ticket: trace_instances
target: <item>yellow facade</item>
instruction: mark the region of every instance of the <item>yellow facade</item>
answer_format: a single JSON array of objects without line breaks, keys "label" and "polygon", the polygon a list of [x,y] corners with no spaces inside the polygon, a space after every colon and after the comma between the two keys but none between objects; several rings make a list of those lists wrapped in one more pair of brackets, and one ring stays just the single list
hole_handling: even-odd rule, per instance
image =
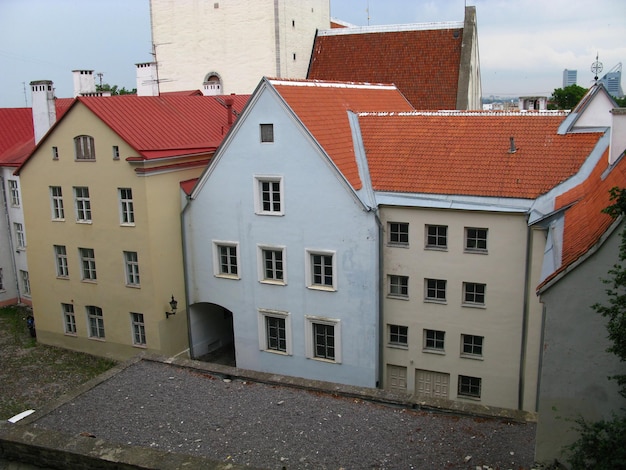
[{"label": "yellow facade", "polygon": [[[186,352],[188,345],[180,214],[180,182],[198,176],[203,168],[200,164],[139,174],[134,170],[144,164],[125,161],[127,157],[137,157],[138,153],[81,103],[77,102],[42,142],[20,172],[23,189],[25,219],[29,237],[28,251],[33,305],[39,342],[117,359],[124,359],[145,351],[171,356]],[[88,187],[92,221],[77,221],[74,187]],[[92,136],[95,147],[95,160],[75,160],[74,138],[80,135]],[[122,223],[119,188],[131,188],[135,223]],[[83,280],[84,268],[79,252],[81,248],[92,249],[95,257],[96,280]],[[136,253],[139,272],[139,284],[130,286],[127,282],[125,251]],[[100,307],[105,338],[94,337],[88,317],[88,306]],[[55,219],[50,187],[61,188],[65,217]],[[133,325],[131,312],[143,314],[146,344],[135,344],[135,334],[141,327]],[[65,246],[68,272],[67,276],[59,276],[55,246]],[[76,332],[68,331],[68,321],[63,310],[73,305]],[[172,294],[178,302],[178,314],[167,318],[165,312],[170,310],[169,302]],[[150,166],[169,165],[186,160],[179,157],[175,161],[166,159]],[[119,149],[119,158],[114,158],[114,145]],[[53,147],[57,149],[58,159],[53,158]],[[208,156],[193,157],[198,161]]]}]

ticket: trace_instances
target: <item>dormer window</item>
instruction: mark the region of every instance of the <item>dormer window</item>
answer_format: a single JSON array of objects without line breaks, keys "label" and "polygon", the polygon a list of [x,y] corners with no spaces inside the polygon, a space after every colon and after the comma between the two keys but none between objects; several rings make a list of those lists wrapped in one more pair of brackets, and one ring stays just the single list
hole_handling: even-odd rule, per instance
[{"label": "dormer window", "polygon": [[75,160],[95,160],[95,148],[94,141],[93,137],[86,135],[81,135],[74,138],[75,152]]}]

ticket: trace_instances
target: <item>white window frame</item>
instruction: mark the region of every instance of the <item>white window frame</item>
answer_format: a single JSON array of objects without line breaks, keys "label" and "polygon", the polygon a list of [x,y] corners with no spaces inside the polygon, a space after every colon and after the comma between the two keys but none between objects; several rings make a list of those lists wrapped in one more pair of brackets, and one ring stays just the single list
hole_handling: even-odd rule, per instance
[{"label": "white window frame", "polygon": [[146,337],[145,326],[145,321],[143,313],[131,312],[130,314],[131,326],[132,340],[133,346],[138,347],[147,347]]},{"label": "white window frame", "polygon": [[[316,290],[331,291],[337,291],[338,287],[338,281],[336,261],[336,251],[328,250],[306,249],[305,252],[305,268],[306,272],[305,275],[307,288]],[[314,283],[315,276],[313,272],[314,266],[313,256],[318,256],[331,257],[332,277],[332,285]]]},{"label": "white window frame", "polygon": [[31,293],[30,281],[29,276],[29,272],[24,270],[20,270],[20,274],[22,286],[22,293],[26,296],[30,297]]},{"label": "white window frame", "polygon": [[[445,340],[446,332],[441,330],[427,329],[423,329],[423,351],[426,352],[445,353]],[[430,333],[434,333],[434,336],[431,336]],[[432,344],[428,345],[430,341]],[[438,345],[441,344],[441,347]]]},{"label": "white window frame", "polygon": [[[409,247],[409,222],[388,222],[388,238],[387,242],[389,246],[400,247]],[[402,230],[402,228],[406,228],[406,231]],[[404,237],[407,240],[403,240]]]},{"label": "white window frame", "polygon": [[[486,305],[486,284],[482,283],[472,282],[463,282],[462,295],[462,305],[467,307],[471,307],[484,308]],[[469,285],[476,286],[483,286],[483,292],[477,294],[475,289],[471,294],[475,296],[478,295],[482,295],[483,299],[483,302],[469,301],[466,297],[469,292],[468,289]]]},{"label": "white window frame", "polygon": [[138,257],[138,253],[134,251],[125,251],[123,252],[125,271],[125,281],[127,287],[140,287],[140,275]]},{"label": "white window frame", "polygon": [[[341,331],[341,321],[338,319],[309,315],[305,315],[305,340],[306,358],[323,362],[340,364],[342,362]],[[327,326],[334,326],[333,334],[334,338],[334,349],[335,355],[334,359],[330,359],[316,356],[315,353],[314,328],[314,324],[326,325]]]},{"label": "white window frame", "polygon": [[[387,344],[392,347],[406,349],[408,348],[408,326],[403,325],[391,324],[387,324]],[[403,337],[406,341],[400,341]],[[396,339],[394,342],[394,337]],[[399,329],[403,329],[402,331]]]},{"label": "white window frame", "polygon": [[[259,349],[269,353],[281,355],[292,355],[292,327],[291,316],[289,312],[260,308],[258,311],[258,329]],[[267,324],[268,318],[273,318],[282,319],[285,324],[285,339],[286,349],[283,351],[279,349],[274,349],[269,347],[267,329]]]},{"label": "white window frame", "polygon": [[[465,227],[464,234],[464,251],[468,253],[477,253],[484,254],[488,253],[488,228],[480,227]],[[478,245],[482,243],[484,241],[484,247],[474,246],[468,246],[471,244]],[[470,236],[470,231],[477,231],[471,238]],[[484,232],[484,236],[479,236],[479,232]]]},{"label": "white window frame", "polygon": [[61,303],[62,309],[64,327],[64,331],[66,335],[75,336],[77,335],[76,320],[74,309],[74,305],[70,303]]},{"label": "white window frame", "polygon": [[[268,245],[261,245],[257,245],[257,256],[258,278],[259,282],[267,284],[280,285],[287,285],[287,271],[286,250],[286,246]],[[270,277],[266,277],[267,272],[265,255],[270,252],[273,253],[280,253],[282,258],[281,263],[282,278]],[[276,258],[273,256],[271,270],[275,275],[278,270]]]},{"label": "white window frame", "polygon": [[59,160],[59,154],[58,147],[56,146],[52,146],[52,159],[55,160]]},{"label": "white window frame", "polygon": [[51,207],[52,215],[52,220],[60,221],[64,221],[65,217],[63,201],[62,188],[61,186],[50,186]]},{"label": "white window frame", "polygon": [[17,250],[26,250],[26,240],[24,228],[23,224],[18,222],[14,222],[14,228],[16,240],[16,246]]},{"label": "white window frame", "polygon": [[[212,241],[213,247],[213,260],[214,276],[216,277],[228,279],[240,279],[240,275],[241,271],[240,266],[240,259],[239,242],[232,241],[214,240]],[[236,270],[236,273],[226,272],[222,272],[221,251],[222,247],[235,249],[235,264],[230,263],[231,254],[228,254],[229,260],[228,264],[230,272],[230,266],[235,266]]]},{"label": "white window frame", "polygon": [[[254,191],[255,213],[258,215],[283,216],[285,212],[284,185],[283,177],[274,175],[254,175]],[[263,183],[278,183],[279,187],[278,191],[280,208],[279,210],[275,210],[271,207],[267,211],[264,207],[263,194]],[[277,192],[273,190],[269,192],[272,196],[270,203],[270,206],[274,204],[275,202],[273,195]]]},{"label": "white window frame", "polygon": [[[439,224],[425,224],[425,249],[432,250],[447,251],[448,247],[448,226]],[[430,236],[434,237],[436,242],[435,244],[429,243],[429,238]],[[436,233],[431,236],[429,232],[431,227],[434,228]],[[440,229],[445,228],[445,236],[440,234]],[[439,241],[444,238],[445,237],[445,244],[440,244]]]},{"label": "white window frame", "polygon": [[79,135],[74,137],[74,141],[75,161],[96,161],[95,142],[93,137],[88,135]]},{"label": "white window frame", "polygon": [[[387,275],[387,296],[391,298],[396,298],[405,300],[409,298],[409,276],[404,275],[392,274]],[[395,290],[400,292],[392,292]]]},{"label": "white window frame", "polygon": [[91,248],[79,248],[80,269],[81,273],[81,278],[83,282],[97,282],[97,275],[95,259],[95,250]]},{"label": "white window frame", "polygon": [[69,278],[69,269],[66,245],[54,245],[55,264],[56,268],[57,278],[61,278],[65,279]]},{"label": "white window frame", "polygon": [[100,307],[89,305],[85,307],[87,318],[88,337],[91,339],[104,340],[105,338],[105,333],[103,313],[102,309]]},{"label": "white window frame", "polygon": [[113,145],[112,148],[112,154],[113,160],[119,160],[120,158],[120,150],[118,145]]},{"label": "white window frame", "polygon": [[74,192],[75,206],[75,214],[77,223],[92,223],[91,202],[89,192],[89,188],[86,186],[77,186],[73,188]]},{"label": "white window frame", "polygon": [[20,207],[20,199],[19,188],[17,180],[8,179],[9,187],[9,189],[11,205],[13,207]]},{"label": "white window frame", "polygon": [[[430,278],[425,278],[424,283],[424,301],[431,303],[439,303],[443,304],[447,303],[447,280]],[[429,291],[431,288],[429,285],[430,281],[435,281],[434,291],[436,295],[433,296],[429,295]],[[443,282],[444,284],[443,290],[444,296],[443,298],[438,297],[437,295],[441,290],[439,287],[439,283]]]},{"label": "white window frame", "polygon": [[120,215],[120,225],[125,226],[135,226],[134,203],[133,199],[132,188],[118,188],[119,207]]}]

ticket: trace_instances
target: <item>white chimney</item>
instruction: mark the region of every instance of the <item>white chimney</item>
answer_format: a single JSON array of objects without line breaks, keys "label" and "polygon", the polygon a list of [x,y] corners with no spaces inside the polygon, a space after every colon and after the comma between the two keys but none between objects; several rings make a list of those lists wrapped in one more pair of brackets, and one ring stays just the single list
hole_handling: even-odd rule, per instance
[{"label": "white chimney", "polygon": [[94,72],[93,70],[72,70],[73,75],[74,97],[82,95],[92,94],[96,92],[96,86]]},{"label": "white chimney", "polygon": [[137,96],[159,96],[159,87],[156,62],[149,62],[147,63],[140,63],[136,64]]},{"label": "white chimney", "polygon": [[30,81],[32,100],[32,108],[35,142],[37,144],[53,125],[56,121],[56,112],[53,82],[48,80]]},{"label": "white chimney", "polygon": [[615,163],[620,156],[625,152],[626,148],[626,108],[613,108],[611,111],[612,116],[611,131],[611,138],[609,156],[609,164]]}]

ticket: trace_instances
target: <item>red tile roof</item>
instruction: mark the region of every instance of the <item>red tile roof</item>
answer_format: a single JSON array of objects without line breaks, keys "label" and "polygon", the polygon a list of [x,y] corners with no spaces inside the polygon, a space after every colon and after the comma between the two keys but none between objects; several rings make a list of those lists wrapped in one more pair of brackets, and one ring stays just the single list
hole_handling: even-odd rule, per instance
[{"label": "red tile roof", "polygon": [[409,29],[417,25],[395,25],[396,29],[407,28],[403,30],[376,32],[357,32],[368,31],[368,27],[331,30],[317,36],[315,41],[308,74],[308,79],[317,79],[341,81],[351,81],[395,84],[416,109],[425,110],[456,109],[457,95],[463,33],[462,23],[457,27],[450,23],[450,29],[423,29],[424,25],[419,25],[420,29]]},{"label": "red tile roof", "polygon": [[[385,116],[369,115],[360,116],[359,120],[373,186],[378,191],[501,197],[512,198],[536,198],[577,172],[601,136],[601,132],[557,135],[557,130],[565,116],[542,113],[502,113],[460,112],[456,113],[412,113]],[[510,153],[510,137],[514,137],[515,153]]]},{"label": "red tile roof", "polygon": [[355,157],[351,132],[347,111],[409,111],[413,108],[394,86],[295,80],[271,80],[270,82],[291,108],[334,162],[352,186],[356,189],[362,188]]}]

